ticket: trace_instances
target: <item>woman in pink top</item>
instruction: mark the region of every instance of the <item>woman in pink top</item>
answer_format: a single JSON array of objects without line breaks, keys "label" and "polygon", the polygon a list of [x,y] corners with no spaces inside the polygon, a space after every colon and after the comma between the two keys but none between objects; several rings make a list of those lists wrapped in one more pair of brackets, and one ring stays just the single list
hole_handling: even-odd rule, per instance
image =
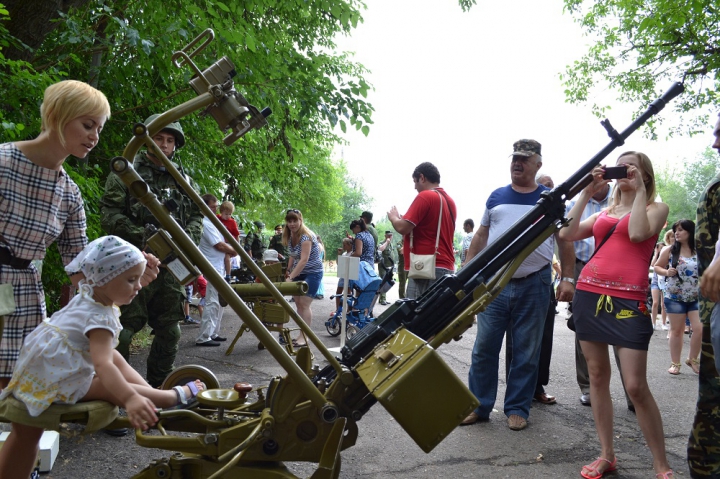
[{"label": "woman in pink top", "polygon": [[[622,153],[616,163],[627,166],[627,178],[617,180],[614,196],[609,208],[581,222],[573,221],[559,232],[562,240],[575,241],[594,236],[597,251],[580,274],[573,302],[573,307],[577,336],[588,364],[590,375],[592,409],[601,447],[601,455],[592,463],[582,468],[581,475],[586,478],[597,478],[608,472],[615,470],[617,461],[613,445],[613,407],[609,388],[611,370],[607,345],[617,345],[626,390],[635,406],[639,424],[653,457],[653,465],[657,478],[666,479],[674,477],[667,460],[662,422],[659,410],[647,383],[647,349],[653,329],[645,301],[648,284],[647,275],[656,240],[668,217],[668,205],[654,201],[656,194],[652,164],[645,154],[637,152]],[[599,166],[592,171],[593,182],[583,190],[568,217],[579,218],[589,199],[610,181],[603,179],[604,167]],[[607,237],[605,243],[597,250],[597,246]]]}]

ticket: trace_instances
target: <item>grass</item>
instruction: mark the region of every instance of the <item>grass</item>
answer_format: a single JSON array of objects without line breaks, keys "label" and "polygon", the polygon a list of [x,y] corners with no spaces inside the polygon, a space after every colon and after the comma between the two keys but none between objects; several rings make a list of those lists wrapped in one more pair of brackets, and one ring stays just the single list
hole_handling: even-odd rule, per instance
[{"label": "grass", "polygon": [[146,324],[143,329],[134,335],[130,347],[130,354],[137,354],[141,350],[146,348],[150,346],[152,342],[153,338],[151,334],[152,329]]}]

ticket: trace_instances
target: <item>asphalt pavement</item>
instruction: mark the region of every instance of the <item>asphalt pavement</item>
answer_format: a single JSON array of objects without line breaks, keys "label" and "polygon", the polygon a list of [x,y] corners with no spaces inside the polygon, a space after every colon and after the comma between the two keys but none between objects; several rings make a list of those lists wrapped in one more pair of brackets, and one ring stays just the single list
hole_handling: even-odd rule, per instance
[{"label": "asphalt pavement", "polygon": [[[557,397],[557,405],[533,403],[527,429],[511,432],[502,411],[504,392],[504,350],[501,355],[498,401],[489,422],[457,428],[429,454],[424,453],[378,402],[359,423],[359,437],[356,445],[342,452],[341,478],[409,479],[426,478],[566,478],[579,477],[581,467],[597,458],[600,450],[590,407],[581,405],[574,364],[574,334],[565,326],[565,306],[562,302],[556,319],[550,384],[546,388],[547,393]],[[666,331],[655,331],[650,345],[648,371],[650,386],[662,414],[669,460],[678,478],[689,477],[686,461],[686,444],[693,418],[698,384],[698,377],[685,364],[677,377],[667,373],[670,362]],[[99,432],[91,435],[62,435],[58,460],[48,478],[95,478],[107,473],[119,478],[131,477],[152,460],[171,455],[166,451],[145,449],[135,444],[132,437],[115,438]],[[215,348],[195,347],[194,342],[198,326],[184,326],[177,364],[198,364],[208,367],[216,374],[223,388],[241,381],[264,386],[271,377],[285,373],[267,351],[258,349],[258,340],[250,333],[245,333],[229,356],[225,355],[226,346]],[[614,403],[615,429],[615,448],[618,459],[618,471],[604,476],[614,478],[654,478],[651,455],[638,426],[635,415],[627,409],[617,369],[613,369],[611,390]],[[474,326],[458,341],[442,346],[438,353],[461,380],[466,381],[475,334]],[[339,338],[329,337],[323,323],[335,305],[328,297],[335,289],[336,277],[325,277],[326,299],[313,301],[313,329],[327,347],[339,347]],[[223,319],[222,336],[235,337],[240,318],[227,307]],[[290,470],[299,477],[309,477],[314,470],[313,464],[289,463]],[[132,357],[131,364],[143,373],[146,351]],[[315,349],[315,361],[322,367],[326,363]],[[396,285],[388,294],[389,301],[398,297]],[[687,355],[689,338],[686,334],[683,357]],[[375,310],[377,316],[388,307],[378,305]]]}]

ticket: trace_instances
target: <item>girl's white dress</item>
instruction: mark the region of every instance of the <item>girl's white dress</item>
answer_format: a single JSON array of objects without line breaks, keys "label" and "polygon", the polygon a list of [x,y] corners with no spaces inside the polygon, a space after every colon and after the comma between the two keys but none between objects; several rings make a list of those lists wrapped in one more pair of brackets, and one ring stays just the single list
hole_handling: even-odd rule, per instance
[{"label": "girl's white dress", "polygon": [[119,319],[121,310],[115,306],[105,306],[94,301],[82,287],[81,292],[71,299],[68,305],[45,320],[32,332],[25,339],[9,385],[0,393],[0,400],[11,394],[26,405],[31,416],[38,416],[53,403],[73,404],[85,396],[95,375],[89,349],[90,343],[87,333],[94,329],[107,329],[113,334],[113,347],[117,346],[119,333],[122,329]]}]

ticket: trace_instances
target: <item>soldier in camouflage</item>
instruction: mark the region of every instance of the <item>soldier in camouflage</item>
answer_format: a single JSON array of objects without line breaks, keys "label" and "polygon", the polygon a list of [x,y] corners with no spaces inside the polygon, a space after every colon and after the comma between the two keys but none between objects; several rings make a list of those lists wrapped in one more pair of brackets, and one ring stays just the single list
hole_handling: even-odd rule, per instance
[{"label": "soldier in camouflage", "polygon": [[403,237],[401,234],[399,241],[396,243],[397,271],[399,287],[399,298],[402,299],[406,298],[406,287],[408,272],[404,268],[403,241]]},{"label": "soldier in camouflage", "polygon": [[[718,260],[709,268],[715,256],[720,227],[720,173],[709,184],[700,199],[697,211],[696,232],[696,246],[700,283],[700,291],[699,306],[702,325],[702,343],[700,359],[699,394],[694,422],[688,445],[688,461],[691,478],[720,478],[720,380],[716,366],[715,353],[711,338],[711,315],[719,294],[717,265]],[[720,153],[720,119],[714,129],[715,140],[713,146]]]},{"label": "soldier in camouflage", "polygon": [[256,231],[251,233],[246,236],[244,244],[244,248],[259,266],[264,266],[264,254],[267,248],[265,242],[265,238],[263,234],[263,230],[265,226],[263,222],[259,221],[254,221],[253,223],[256,228]]},{"label": "soldier in camouflage", "polygon": [[[183,305],[185,292],[183,287],[166,268],[161,268],[157,279],[141,290],[131,304],[121,307],[121,322],[123,329],[119,336],[118,350],[125,359],[129,359],[129,348],[133,336],[147,324],[154,330],[154,336],[147,362],[147,381],[154,387],[159,387],[173,368],[181,332],[178,323],[184,319]],[[126,186],[114,173],[108,176],[101,204],[101,224],[106,233],[119,236],[141,249],[145,247],[145,226],[149,224],[159,226],[158,222],[146,207],[130,194]],[[134,159],[133,167],[162,203],[172,199],[178,206],[171,214],[194,242],[198,245],[202,232],[202,213],[166,170],[161,161],[149,152],[140,152]],[[176,149],[182,147],[186,141],[180,123],[170,123],[167,127],[154,136],[153,140],[168,158],[172,158]],[[154,115],[145,120],[146,125],[158,115]]]},{"label": "soldier in camouflage", "polygon": [[[378,245],[378,251],[381,253],[378,265],[379,278],[384,278],[388,271],[393,270],[395,262],[394,259],[392,241],[393,235],[391,231],[385,231],[385,238],[383,242]],[[386,299],[386,293],[380,293],[379,302],[381,305],[385,305],[389,304]]]},{"label": "soldier in camouflage", "polygon": [[282,237],[283,225],[280,224],[275,226],[274,231],[275,233],[270,240],[268,248],[277,251],[279,261],[286,265],[288,256],[287,247],[282,244]]}]

